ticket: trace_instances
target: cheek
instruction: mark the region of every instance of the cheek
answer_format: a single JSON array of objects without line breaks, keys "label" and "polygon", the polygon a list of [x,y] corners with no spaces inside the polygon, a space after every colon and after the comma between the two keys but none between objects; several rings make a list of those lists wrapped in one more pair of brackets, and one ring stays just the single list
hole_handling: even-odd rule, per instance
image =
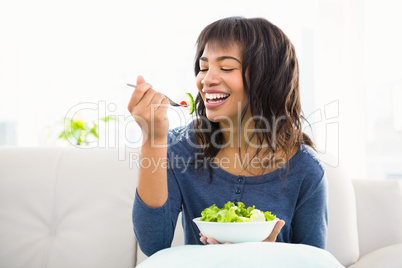
[{"label": "cheek", "polygon": [[234,94],[235,92],[237,96],[242,99],[247,98],[245,90],[243,84],[243,80],[240,74],[236,76],[232,76],[230,80],[229,78],[230,84],[231,89],[232,88]]}]

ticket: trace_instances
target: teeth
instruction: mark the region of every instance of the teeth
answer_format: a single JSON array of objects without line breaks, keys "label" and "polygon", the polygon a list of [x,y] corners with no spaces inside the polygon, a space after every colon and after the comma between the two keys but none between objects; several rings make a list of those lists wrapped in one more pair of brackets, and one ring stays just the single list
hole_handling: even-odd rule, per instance
[{"label": "teeth", "polygon": [[211,103],[219,103],[224,101],[222,100],[212,100],[210,99],[206,102]]},{"label": "teeth", "polygon": [[206,93],[205,96],[207,99],[211,99],[224,98],[230,95],[231,94],[224,94],[210,93]]}]

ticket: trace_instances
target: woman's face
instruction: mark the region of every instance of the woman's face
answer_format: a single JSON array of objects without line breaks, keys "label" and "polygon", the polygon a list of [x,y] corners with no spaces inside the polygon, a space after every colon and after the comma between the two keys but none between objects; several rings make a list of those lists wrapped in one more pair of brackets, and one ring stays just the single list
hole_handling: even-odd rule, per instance
[{"label": "woman's face", "polygon": [[247,101],[247,96],[243,87],[242,70],[242,56],[240,48],[236,45],[222,49],[218,44],[213,46],[207,44],[202,55],[199,60],[200,70],[196,79],[196,83],[199,91],[203,99],[206,109],[206,115],[209,120],[215,122],[222,122],[230,120],[236,124],[239,116]]}]

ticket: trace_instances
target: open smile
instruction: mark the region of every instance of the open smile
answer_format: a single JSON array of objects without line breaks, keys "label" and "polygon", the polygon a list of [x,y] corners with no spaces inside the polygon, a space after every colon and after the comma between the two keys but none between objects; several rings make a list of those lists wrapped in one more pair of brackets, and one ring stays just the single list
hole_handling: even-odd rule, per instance
[{"label": "open smile", "polygon": [[205,96],[207,102],[212,103],[217,103],[221,102],[226,99],[231,95],[229,94],[222,94],[210,93],[206,93]]},{"label": "open smile", "polygon": [[231,94],[221,93],[206,93],[205,96],[205,104],[206,108],[210,109],[215,108],[225,103],[229,97],[230,95]]}]

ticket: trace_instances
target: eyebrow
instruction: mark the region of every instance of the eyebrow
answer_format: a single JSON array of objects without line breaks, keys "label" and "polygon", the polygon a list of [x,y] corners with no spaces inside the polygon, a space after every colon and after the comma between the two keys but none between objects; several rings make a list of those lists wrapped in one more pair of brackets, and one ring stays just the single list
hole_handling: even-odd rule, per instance
[{"label": "eyebrow", "polygon": [[[222,61],[226,59],[231,59],[236,61],[240,63],[241,63],[240,60],[237,59],[237,58],[230,56],[223,56],[219,57],[215,60],[219,62],[220,61]],[[204,61],[208,62],[208,58],[204,57],[200,57],[199,59],[200,61]]]}]

